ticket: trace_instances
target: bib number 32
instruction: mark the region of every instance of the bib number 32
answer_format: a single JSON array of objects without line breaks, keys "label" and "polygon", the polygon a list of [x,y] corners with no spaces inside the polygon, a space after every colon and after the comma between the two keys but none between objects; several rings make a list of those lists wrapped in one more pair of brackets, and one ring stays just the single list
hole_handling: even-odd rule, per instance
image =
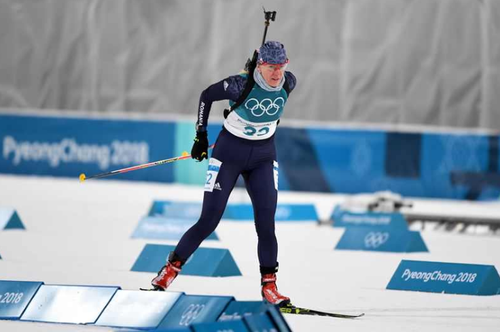
[{"label": "bib number 32", "polygon": [[266,135],[269,131],[270,130],[269,127],[263,127],[257,130],[255,127],[249,126],[247,126],[243,128],[245,129],[244,134],[248,136],[261,136]]}]

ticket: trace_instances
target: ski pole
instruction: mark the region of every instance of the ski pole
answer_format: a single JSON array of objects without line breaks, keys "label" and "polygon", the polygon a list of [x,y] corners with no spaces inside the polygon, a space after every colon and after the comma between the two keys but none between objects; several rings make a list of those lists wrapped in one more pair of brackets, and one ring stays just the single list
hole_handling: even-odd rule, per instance
[{"label": "ski pole", "polygon": [[[84,182],[85,180],[102,178],[114,175],[151,167],[165,164],[174,162],[180,160],[188,159],[192,157],[187,151],[184,151],[181,156],[174,157],[162,160],[147,163],[120,169],[94,175],[87,177],[84,173],[80,174],[79,178],[80,182]],[[215,146],[214,144],[207,148],[211,149]]]}]

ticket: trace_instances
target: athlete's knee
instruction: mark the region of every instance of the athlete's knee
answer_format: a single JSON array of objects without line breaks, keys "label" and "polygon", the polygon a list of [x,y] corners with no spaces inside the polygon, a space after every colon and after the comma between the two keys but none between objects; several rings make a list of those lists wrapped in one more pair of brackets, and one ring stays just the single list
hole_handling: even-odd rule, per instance
[{"label": "athlete's knee", "polygon": [[204,235],[205,236],[209,236],[217,227],[219,223],[220,219],[212,217],[201,217],[198,221],[193,227],[196,231],[197,232]]}]

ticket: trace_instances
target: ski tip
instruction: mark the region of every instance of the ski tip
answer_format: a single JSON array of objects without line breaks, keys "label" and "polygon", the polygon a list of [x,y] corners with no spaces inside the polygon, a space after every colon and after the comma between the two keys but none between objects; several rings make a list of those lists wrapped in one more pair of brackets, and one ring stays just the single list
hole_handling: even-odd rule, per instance
[{"label": "ski tip", "polygon": [[86,175],[83,173],[81,173],[79,177],[80,182],[84,182],[86,178]]}]

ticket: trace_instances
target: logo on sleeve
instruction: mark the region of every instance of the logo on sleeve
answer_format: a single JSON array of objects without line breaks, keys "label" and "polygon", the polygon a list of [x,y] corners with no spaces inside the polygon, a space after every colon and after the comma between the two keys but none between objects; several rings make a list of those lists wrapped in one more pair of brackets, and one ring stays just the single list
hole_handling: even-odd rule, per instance
[{"label": "logo on sleeve", "polygon": [[229,85],[226,81],[223,82],[224,90],[226,91]]}]

